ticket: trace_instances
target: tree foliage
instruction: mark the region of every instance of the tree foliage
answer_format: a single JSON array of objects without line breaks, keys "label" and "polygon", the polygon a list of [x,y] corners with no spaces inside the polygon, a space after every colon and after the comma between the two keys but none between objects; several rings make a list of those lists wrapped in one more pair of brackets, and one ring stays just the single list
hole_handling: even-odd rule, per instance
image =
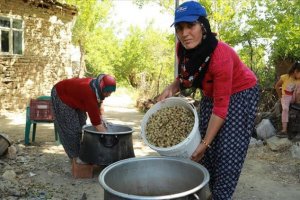
[{"label": "tree foliage", "polygon": [[[72,40],[74,44],[79,46],[81,54],[81,60],[80,64],[81,68],[79,74],[82,75],[86,70],[86,60],[85,56],[88,54],[91,55],[87,52],[92,52],[94,51],[89,51],[88,47],[93,39],[95,39],[95,32],[97,28],[102,24],[106,22],[107,16],[111,7],[111,2],[107,0],[100,1],[96,0],[83,1],[77,0],[66,0],[67,3],[71,4],[76,5],[79,11],[75,24],[72,31],[73,37],[72,35]],[[96,39],[97,43],[101,43],[102,42]],[[88,65],[92,65],[92,63],[88,63]]]},{"label": "tree foliage", "polygon": [[[144,93],[151,88],[153,83],[160,83],[165,86],[170,81],[173,76],[173,60],[170,56],[174,55],[174,47],[170,39],[168,34],[159,32],[153,29],[151,25],[144,31],[137,27],[131,27],[129,35],[124,40],[122,44],[121,56],[119,61],[115,68],[116,76],[122,80],[126,80],[128,84],[135,88],[140,88]],[[158,77],[162,77],[163,81]],[[157,84],[155,87],[157,88]]]},{"label": "tree foliage", "polygon": [[[97,0],[84,1],[74,0],[67,0],[68,3],[77,5],[79,9],[79,14],[73,32],[73,42],[80,46],[89,71],[93,74],[104,72],[113,74],[117,77],[118,81],[140,90],[144,95],[151,88],[149,95],[156,95],[167,84],[174,78],[175,38],[174,34],[161,32],[157,30],[149,23],[147,28],[143,30],[141,28],[132,26],[129,31],[129,34],[123,38],[116,37],[116,26],[108,21],[110,9],[113,7],[112,2],[108,0],[97,1]],[[212,1],[208,0],[201,0],[201,4],[205,6],[211,25],[212,31],[217,33],[220,40],[224,41],[234,47],[238,52],[241,58],[258,76],[263,87],[267,87],[271,85],[275,78],[275,69],[276,63],[281,60],[299,60],[300,51],[299,44],[300,32],[299,28],[300,4],[300,0],[216,0]],[[171,13],[173,14],[176,0],[133,0],[140,8],[149,3],[155,3],[161,6],[162,12]]]},{"label": "tree foliage", "polygon": [[272,38],[273,40],[271,48],[272,51],[270,57],[271,61],[275,63],[279,60],[299,60],[300,54],[300,7],[300,0],[294,0],[260,0],[259,3],[266,7],[265,13],[265,19],[260,23],[264,24],[268,24],[269,30],[264,33],[268,38]]},{"label": "tree foliage", "polygon": [[114,36],[113,28],[103,28],[99,26],[91,33],[89,39],[86,44],[85,49],[86,47],[86,59],[88,72],[95,75],[101,73],[105,73],[114,74],[114,66],[118,61],[118,59],[121,55],[121,48],[119,44],[119,40]]}]

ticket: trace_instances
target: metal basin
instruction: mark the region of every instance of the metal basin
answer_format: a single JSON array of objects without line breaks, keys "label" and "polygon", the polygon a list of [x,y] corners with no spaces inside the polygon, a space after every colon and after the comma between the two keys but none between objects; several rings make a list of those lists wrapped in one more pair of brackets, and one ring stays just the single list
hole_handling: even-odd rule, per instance
[{"label": "metal basin", "polygon": [[135,157],[133,146],[132,137],[133,129],[128,126],[108,123],[107,132],[104,133],[96,131],[93,125],[87,125],[83,126],[83,137],[82,141],[79,155],[80,159],[88,163],[100,165],[108,165],[117,161],[128,158]]},{"label": "metal basin", "polygon": [[9,140],[7,135],[5,134],[1,134],[0,132],[0,156],[1,156],[6,152],[8,148],[11,144],[11,142]]},{"label": "metal basin", "polygon": [[131,158],[119,161],[110,165],[103,170],[102,171],[99,176],[99,181],[104,190],[104,200],[155,200],[170,199],[183,200],[206,199],[202,196],[205,195],[202,190],[207,184],[209,180],[209,174],[206,168],[197,163],[187,159],[171,157],[142,157],[138,158]]}]

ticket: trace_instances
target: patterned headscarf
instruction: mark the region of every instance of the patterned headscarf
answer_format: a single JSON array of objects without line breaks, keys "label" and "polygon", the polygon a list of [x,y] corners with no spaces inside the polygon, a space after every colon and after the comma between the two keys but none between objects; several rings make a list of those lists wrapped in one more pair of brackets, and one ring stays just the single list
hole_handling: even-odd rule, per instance
[{"label": "patterned headscarf", "polygon": [[202,83],[210,61],[211,55],[215,49],[218,43],[215,33],[212,33],[208,19],[206,17],[200,16],[197,21],[199,22],[202,28],[203,35],[201,43],[193,49],[186,50],[180,42],[177,47],[177,54],[179,59],[178,68],[179,75],[180,81],[180,86],[182,90],[188,88],[194,87],[195,88],[202,88]]},{"label": "patterned headscarf", "polygon": [[97,78],[92,79],[90,83],[90,86],[95,93],[96,94],[98,103],[100,104],[102,100],[106,99],[105,98],[103,95],[103,92],[114,92],[116,89],[116,83],[115,78],[109,75],[105,74],[101,74],[97,76]]},{"label": "patterned headscarf", "polygon": [[102,92],[115,92],[116,88],[116,82],[115,78],[109,75],[105,75],[102,79],[102,81],[100,83],[100,88]]}]

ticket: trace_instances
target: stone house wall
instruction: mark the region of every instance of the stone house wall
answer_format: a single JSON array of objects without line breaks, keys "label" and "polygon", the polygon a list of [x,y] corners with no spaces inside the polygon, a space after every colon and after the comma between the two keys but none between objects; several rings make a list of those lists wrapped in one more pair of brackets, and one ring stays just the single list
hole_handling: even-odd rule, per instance
[{"label": "stone house wall", "polygon": [[0,110],[13,111],[24,110],[31,98],[35,98],[44,95],[50,95],[51,88],[57,82],[65,78],[73,77],[71,63],[71,30],[74,24],[77,13],[77,9],[72,6],[58,3],[54,0],[0,0],[0,17],[6,17],[15,18],[23,20],[23,54],[19,55],[15,54],[7,55],[0,51]]}]

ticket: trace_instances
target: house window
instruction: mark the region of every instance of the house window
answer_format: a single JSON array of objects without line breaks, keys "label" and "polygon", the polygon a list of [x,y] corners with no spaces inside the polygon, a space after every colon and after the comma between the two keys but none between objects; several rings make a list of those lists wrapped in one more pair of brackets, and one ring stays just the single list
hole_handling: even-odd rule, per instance
[{"label": "house window", "polygon": [[1,38],[0,47],[0,54],[22,54],[23,52],[23,21],[19,19],[10,18],[6,17],[0,17],[0,40]]}]

